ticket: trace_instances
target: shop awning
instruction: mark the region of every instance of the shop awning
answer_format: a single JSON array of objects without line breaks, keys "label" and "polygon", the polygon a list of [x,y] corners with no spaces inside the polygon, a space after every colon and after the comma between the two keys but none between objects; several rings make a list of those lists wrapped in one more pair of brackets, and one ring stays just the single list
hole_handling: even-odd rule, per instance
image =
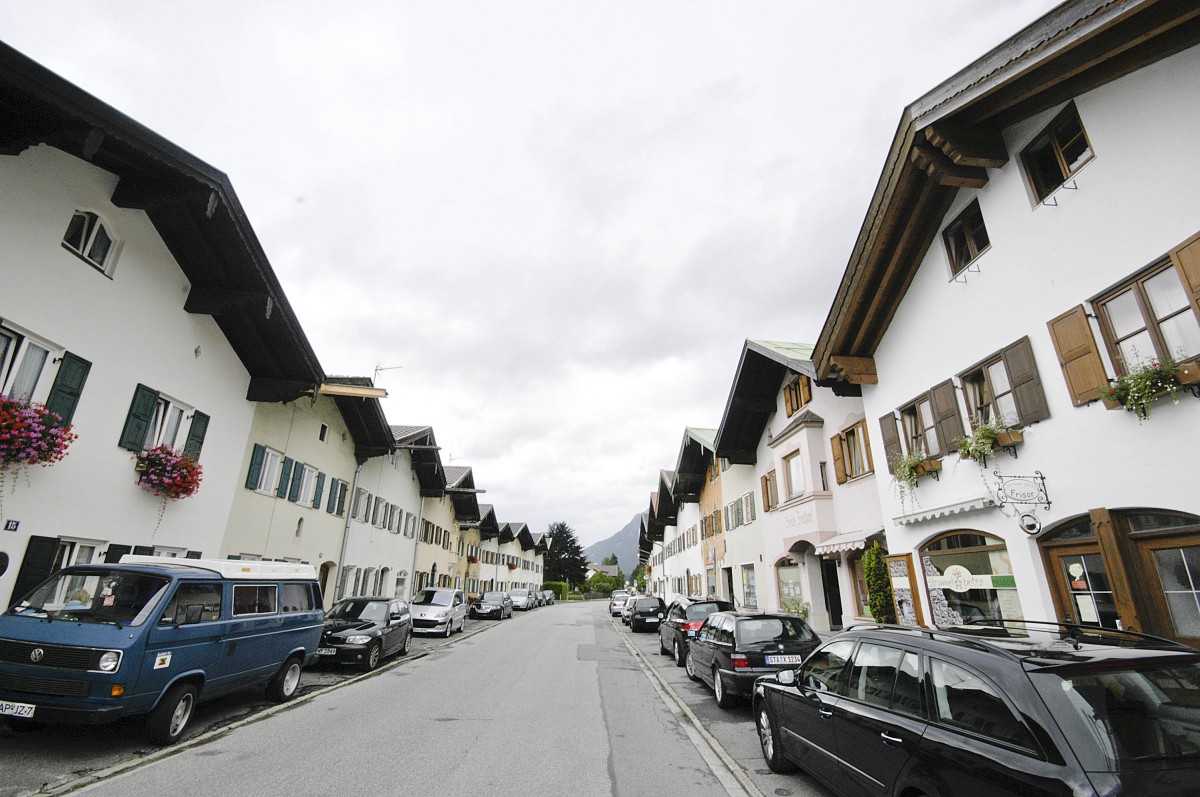
[{"label": "shop awning", "polygon": [[864,549],[868,541],[876,537],[882,538],[884,531],[881,527],[880,529],[850,532],[838,535],[815,547],[815,554],[822,555]]},{"label": "shop awning", "polygon": [[932,507],[917,507],[914,512],[894,517],[894,522],[899,525],[905,525],[993,507],[997,505],[996,500],[989,494],[982,494],[971,498],[951,503]]}]

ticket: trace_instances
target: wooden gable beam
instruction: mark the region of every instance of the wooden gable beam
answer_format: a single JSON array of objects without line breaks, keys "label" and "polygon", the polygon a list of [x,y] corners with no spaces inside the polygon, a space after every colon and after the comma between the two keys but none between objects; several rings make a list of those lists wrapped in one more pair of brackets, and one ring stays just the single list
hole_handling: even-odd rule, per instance
[{"label": "wooden gable beam", "polygon": [[831,364],[839,377],[853,384],[878,384],[878,379],[876,368],[873,357],[861,357],[838,355],[832,355],[830,359]]},{"label": "wooden gable beam", "polygon": [[942,151],[928,144],[916,143],[910,152],[910,160],[930,177],[937,181],[939,185],[963,188],[983,188],[988,182],[987,170],[972,166],[960,166],[951,161]]},{"label": "wooden gable beam", "polygon": [[184,305],[185,311],[192,314],[217,315],[241,308],[259,305],[267,307],[269,296],[265,292],[209,288],[193,286],[190,290]]},{"label": "wooden gable beam", "polygon": [[984,129],[945,122],[940,122],[926,128],[924,132],[929,143],[938,148],[956,165],[995,169],[1003,167],[1010,159],[1002,136],[999,130]]}]

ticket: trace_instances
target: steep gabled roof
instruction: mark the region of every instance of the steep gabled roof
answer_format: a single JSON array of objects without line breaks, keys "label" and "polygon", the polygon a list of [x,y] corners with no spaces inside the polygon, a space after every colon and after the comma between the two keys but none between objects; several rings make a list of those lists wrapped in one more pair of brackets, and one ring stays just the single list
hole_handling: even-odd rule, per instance
[{"label": "steep gabled roof", "polygon": [[676,464],[673,497],[678,504],[698,502],[700,493],[705,481],[706,470],[714,455],[715,450],[714,439],[716,435],[716,429],[686,427]]},{"label": "steep gabled roof", "polygon": [[500,533],[500,526],[496,518],[494,507],[489,504],[479,504],[480,520],[479,526],[482,540],[489,540],[498,537]]},{"label": "steep gabled roof", "polygon": [[[379,399],[333,395],[333,400],[339,411],[355,444],[355,457],[360,464],[372,457],[386,455],[395,449],[395,440],[385,416]],[[327,384],[373,387],[373,382],[369,377],[326,376],[323,381]]]},{"label": "steep gabled roof", "polygon": [[778,406],[778,395],[789,373],[804,374],[813,379],[815,373],[810,359],[813,347],[807,344],[746,340],[742,352],[715,442],[716,455],[736,464],[755,464],[758,446],[769,419]]},{"label": "steep gabled roof", "polygon": [[1010,160],[1002,136],[1003,129],[1200,42],[1200,6],[1192,0],[1078,0],[1057,7],[904,109],[873,198],[813,354],[817,375],[862,385],[878,381],[873,357],[960,187],[981,188],[988,182],[988,170],[1002,167]]},{"label": "steep gabled roof", "polygon": [[191,285],[183,306],[186,312],[212,316],[249,374],[248,401],[292,401],[319,386],[324,373],[226,175],[203,161],[0,42],[0,155],[18,155],[30,146],[47,145],[94,164],[119,178],[111,202],[118,207],[143,210]]},{"label": "steep gabled roof", "polygon": [[476,488],[474,482],[472,468],[463,466],[448,466],[444,468],[446,480],[445,492],[450,495],[455,508],[455,517],[458,522],[476,522],[480,520],[480,509],[477,496],[485,491]]},{"label": "steep gabled roof", "polygon": [[391,426],[396,448],[409,451],[418,479],[421,497],[440,497],[444,495],[447,482],[433,430],[431,426]]}]

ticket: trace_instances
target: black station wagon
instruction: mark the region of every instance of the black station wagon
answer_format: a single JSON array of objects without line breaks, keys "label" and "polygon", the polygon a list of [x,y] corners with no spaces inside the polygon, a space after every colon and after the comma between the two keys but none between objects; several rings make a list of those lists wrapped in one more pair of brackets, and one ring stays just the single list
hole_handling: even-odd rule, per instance
[{"label": "black station wagon", "polygon": [[1181,797],[1200,794],[1200,650],[1144,635],[1053,623],[1004,623],[1003,627],[951,632],[883,626],[854,627],[821,645],[799,668],[758,680],[752,705],[764,759],[776,773],[802,767],[841,795],[894,795],[903,797],[1142,795]]}]

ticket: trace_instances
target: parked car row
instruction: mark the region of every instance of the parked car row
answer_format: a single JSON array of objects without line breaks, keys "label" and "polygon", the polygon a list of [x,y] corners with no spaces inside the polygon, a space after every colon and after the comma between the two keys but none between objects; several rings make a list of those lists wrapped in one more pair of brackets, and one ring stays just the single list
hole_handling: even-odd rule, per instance
[{"label": "parked car row", "polygon": [[[718,705],[727,708],[749,697],[761,751],[770,770],[780,773],[803,769],[839,795],[906,795],[926,797],[961,795],[1200,795],[1200,650],[1145,634],[1052,622],[1010,621],[946,630],[868,624],[850,628],[822,641],[801,618],[783,614],[745,614],[717,601],[676,601],[659,624],[660,652],[679,660],[681,650],[689,677],[712,687]],[[687,620],[690,611],[707,616]]]}]

